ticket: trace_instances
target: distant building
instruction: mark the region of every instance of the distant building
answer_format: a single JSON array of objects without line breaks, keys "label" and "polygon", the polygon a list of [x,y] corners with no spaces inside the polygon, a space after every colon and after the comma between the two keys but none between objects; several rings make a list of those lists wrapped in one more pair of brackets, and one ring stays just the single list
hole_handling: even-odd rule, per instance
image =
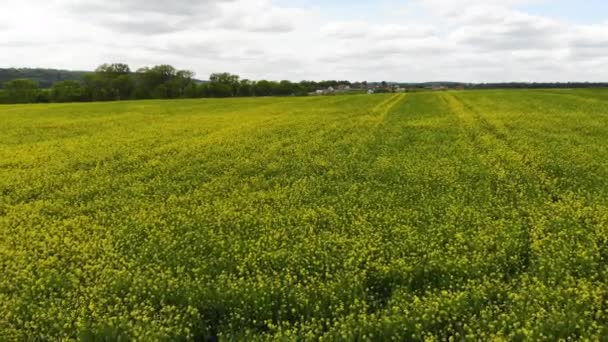
[{"label": "distant building", "polygon": [[320,89],[316,90],[313,94],[312,92],[311,95],[324,95],[331,94],[335,93],[335,89],[331,86],[326,89]]}]

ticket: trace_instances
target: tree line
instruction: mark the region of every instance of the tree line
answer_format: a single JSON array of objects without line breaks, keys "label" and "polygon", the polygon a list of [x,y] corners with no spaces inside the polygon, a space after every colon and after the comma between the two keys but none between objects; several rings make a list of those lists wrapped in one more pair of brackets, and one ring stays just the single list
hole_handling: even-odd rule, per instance
[{"label": "tree line", "polygon": [[161,65],[141,68],[133,72],[127,64],[114,63],[100,65],[94,72],[84,75],[81,81],[67,80],[53,83],[51,87],[47,89],[40,88],[36,81],[28,79],[18,79],[5,82],[0,93],[0,103],[30,103],[63,102],[111,101],[143,99],[170,99],[216,97],[279,96],[304,96],[320,88],[335,87],[342,85],[350,85],[349,81],[324,81],[320,82],[304,81],[296,83],[288,81],[249,80],[230,73],[213,73],[206,82],[195,80],[193,72],[186,70],[178,70],[169,65]]},{"label": "tree line", "polygon": [[84,76],[91,72],[67,70],[55,69],[33,68],[0,68],[0,88],[6,82],[18,79],[30,79],[36,81],[41,88],[50,88],[55,83],[60,81],[73,80],[81,81]]},{"label": "tree line", "polygon": [[[4,82],[0,94],[0,103],[32,103],[65,102],[110,101],[144,99],[167,99],[221,97],[278,96],[304,96],[319,89],[351,85],[357,89],[365,89],[371,86],[375,92],[387,92],[398,86],[414,89],[425,89],[432,85],[443,85],[449,88],[457,87],[467,89],[530,88],[577,88],[608,87],[608,83],[490,83],[470,84],[450,82],[432,83],[369,83],[365,82],[352,84],[348,81],[306,81],[296,82],[241,79],[238,75],[227,73],[215,73],[210,76],[208,81],[200,81],[194,78],[194,73],[187,70],[178,70],[168,64],[141,68],[133,72],[127,64],[115,63],[100,65],[94,72],[66,74],[67,71],[51,71],[57,74],[55,80],[63,77],[80,78],[56,81],[51,84],[50,88],[45,88],[48,84],[43,84],[32,78],[21,78]],[[31,69],[35,71],[34,75],[48,82],[50,71]],[[7,75],[23,73],[23,70],[13,69],[3,69]],[[31,74],[32,70],[24,70]]]}]

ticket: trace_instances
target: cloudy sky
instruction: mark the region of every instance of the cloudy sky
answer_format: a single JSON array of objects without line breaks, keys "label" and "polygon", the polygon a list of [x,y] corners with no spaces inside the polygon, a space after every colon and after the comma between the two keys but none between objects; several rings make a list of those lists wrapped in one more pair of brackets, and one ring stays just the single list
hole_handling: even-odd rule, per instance
[{"label": "cloudy sky", "polygon": [[301,80],[341,79],[379,81],[432,81],[447,80],[473,82],[516,81],[608,81],[608,0],[326,0],[0,0],[0,67],[44,67],[89,70],[104,62],[126,62],[134,69],[145,65],[168,64],[195,71],[199,78],[206,78],[210,72],[229,71],[250,79]]}]

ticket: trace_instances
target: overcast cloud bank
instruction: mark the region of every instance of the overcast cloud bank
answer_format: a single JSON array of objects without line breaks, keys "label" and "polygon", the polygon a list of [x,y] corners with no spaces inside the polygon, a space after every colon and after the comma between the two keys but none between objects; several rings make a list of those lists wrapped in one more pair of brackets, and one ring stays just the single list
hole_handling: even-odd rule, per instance
[{"label": "overcast cloud bank", "polygon": [[253,79],[329,79],[415,81],[447,80],[477,82],[519,81],[608,81],[608,22],[581,22],[526,12],[525,6],[534,3],[552,3],[548,1],[415,0],[381,2],[393,12],[383,17],[382,12],[331,14],[320,1],[301,1],[288,5],[267,0],[184,0],[162,1],[131,0],[127,1],[78,0],[0,0],[0,65],[4,67],[54,67],[72,69],[92,69],[104,62],[125,62],[135,68],[145,65],[166,63],[193,70],[202,78],[215,71],[228,71]]}]

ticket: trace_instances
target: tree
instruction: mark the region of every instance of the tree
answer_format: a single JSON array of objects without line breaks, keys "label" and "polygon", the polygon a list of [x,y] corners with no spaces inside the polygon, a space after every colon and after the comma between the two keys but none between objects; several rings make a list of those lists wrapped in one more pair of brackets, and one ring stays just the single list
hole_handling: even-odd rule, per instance
[{"label": "tree", "polygon": [[218,82],[210,82],[207,86],[207,91],[209,96],[214,97],[229,97],[233,96],[233,90],[231,86],[227,84]]},{"label": "tree", "polygon": [[135,79],[135,97],[138,99],[144,99],[151,98],[151,93],[155,86],[155,82],[153,82],[153,78],[149,67],[144,67],[137,70],[134,75]]},{"label": "tree", "polygon": [[186,89],[193,82],[192,78],[195,74],[191,71],[183,70],[179,71],[169,65],[160,65],[150,68],[142,68],[136,71],[136,98],[177,98],[184,97]]},{"label": "tree", "polygon": [[121,63],[117,63],[109,64],[106,63],[101,65],[94,72],[99,73],[107,75],[113,77],[111,78],[116,77],[122,75],[127,75],[131,72],[129,66],[126,64]]},{"label": "tree", "polygon": [[240,81],[238,89],[238,96],[245,96],[243,97],[253,96],[254,83],[249,80],[245,79]]},{"label": "tree", "polygon": [[209,80],[211,82],[217,82],[231,85],[236,84],[238,84],[240,77],[237,75],[229,74],[231,73],[214,73],[210,75]]},{"label": "tree", "polygon": [[316,91],[319,87],[317,83],[313,81],[301,81],[299,84],[300,93],[301,92],[303,92],[307,94],[307,93]]},{"label": "tree", "polygon": [[185,88],[184,93],[184,97],[187,98],[198,98],[203,97],[201,90],[201,88],[197,86],[197,84],[193,82],[192,82]]},{"label": "tree", "polygon": [[82,101],[84,94],[84,89],[80,83],[76,81],[61,81],[53,84],[50,91],[50,100],[53,102],[71,102]]},{"label": "tree", "polygon": [[130,75],[126,74],[122,74],[114,78],[111,82],[111,86],[115,95],[115,100],[125,100],[133,98],[135,88],[135,84],[133,80]]},{"label": "tree", "polygon": [[150,98],[157,99],[167,99],[171,98],[170,90],[168,86],[165,84],[160,84],[154,88],[151,94]]},{"label": "tree", "polygon": [[108,90],[103,81],[101,77],[95,73],[84,76],[83,80],[85,95],[88,100],[93,101],[100,101],[107,100],[109,97]]},{"label": "tree", "polygon": [[169,82],[170,94],[172,98],[182,98],[186,97],[186,91],[193,82],[194,73],[192,71],[184,70],[180,70],[175,73],[173,78]]},{"label": "tree", "polygon": [[208,83],[204,83],[197,87],[198,88],[197,90],[200,97],[210,97],[209,90],[209,85]]},{"label": "tree", "polygon": [[276,87],[276,82],[273,82],[265,80],[262,80],[255,83],[254,92],[255,96],[270,96],[274,94]]},{"label": "tree", "polygon": [[299,83],[293,83],[292,86],[292,93],[296,96],[308,96],[310,91],[307,88],[307,87]]},{"label": "tree", "polygon": [[0,86],[5,82],[17,79],[28,79],[33,80],[38,83],[39,87],[42,89],[51,87],[56,82],[70,80],[81,81],[83,77],[88,72],[50,69],[44,69],[18,68],[20,69],[10,68],[6,69],[0,68]]},{"label": "tree", "polygon": [[279,83],[275,90],[275,95],[284,96],[290,95],[294,94],[294,86],[290,81],[284,80],[280,82]]},{"label": "tree", "polygon": [[39,89],[38,93],[36,97],[35,103],[46,103],[50,102],[50,90],[48,89]]},{"label": "tree", "polygon": [[103,64],[97,68],[93,74],[86,75],[84,78],[85,92],[91,100],[98,101],[123,100],[132,98],[134,91],[134,83],[131,77],[130,69],[128,65],[120,63]]},{"label": "tree", "polygon": [[218,83],[224,85],[229,86],[231,90],[231,96],[235,96],[238,95],[239,81],[240,77],[238,75],[234,75],[229,73],[212,73],[209,78],[211,84]]},{"label": "tree", "polygon": [[32,103],[37,102],[38,97],[40,93],[40,90],[37,82],[27,79],[18,79],[4,83],[4,87],[6,99],[7,102],[12,103]]}]

